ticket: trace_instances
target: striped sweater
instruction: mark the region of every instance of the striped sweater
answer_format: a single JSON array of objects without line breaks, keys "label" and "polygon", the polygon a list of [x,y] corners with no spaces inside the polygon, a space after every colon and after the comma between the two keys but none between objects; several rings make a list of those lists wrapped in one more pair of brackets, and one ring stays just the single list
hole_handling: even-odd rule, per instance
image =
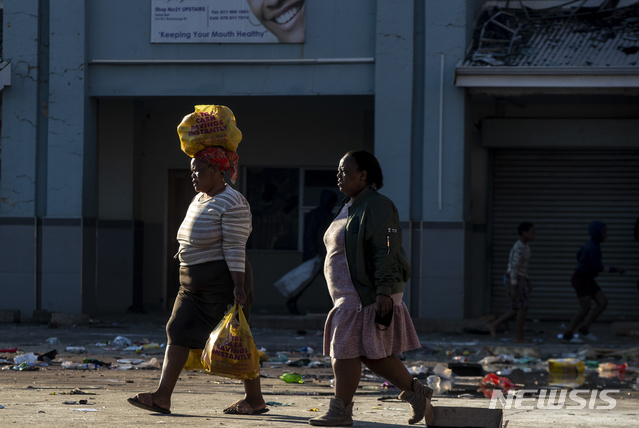
[{"label": "striped sweater", "polygon": [[246,243],[252,229],[250,205],[241,193],[227,185],[225,190],[213,198],[199,202],[201,192],[194,198],[178,231],[177,238],[179,245],[179,250],[176,256],[180,259],[180,264],[185,266],[220,260],[226,261],[230,271],[245,272],[245,255]]}]

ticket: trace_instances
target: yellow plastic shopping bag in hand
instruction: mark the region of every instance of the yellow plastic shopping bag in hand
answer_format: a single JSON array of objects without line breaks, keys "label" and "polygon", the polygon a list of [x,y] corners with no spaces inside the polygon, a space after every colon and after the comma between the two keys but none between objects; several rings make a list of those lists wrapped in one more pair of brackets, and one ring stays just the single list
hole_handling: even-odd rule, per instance
[{"label": "yellow plastic shopping bag in hand", "polygon": [[207,373],[229,378],[247,380],[259,378],[259,356],[247,321],[240,305],[235,304],[226,314],[210,335],[202,354],[202,363]]},{"label": "yellow plastic shopping bag in hand", "polygon": [[202,364],[201,359],[203,351],[202,349],[190,349],[189,355],[185,364],[183,368],[185,370],[203,370],[204,368]]},{"label": "yellow plastic shopping bag in hand", "polygon": [[242,139],[242,133],[237,127],[235,117],[233,113],[228,107],[220,105],[196,105],[194,112],[184,117],[181,123],[178,125],[177,130],[181,143],[182,150],[192,158],[198,152],[210,146],[219,146],[231,151],[236,151],[237,147]]}]

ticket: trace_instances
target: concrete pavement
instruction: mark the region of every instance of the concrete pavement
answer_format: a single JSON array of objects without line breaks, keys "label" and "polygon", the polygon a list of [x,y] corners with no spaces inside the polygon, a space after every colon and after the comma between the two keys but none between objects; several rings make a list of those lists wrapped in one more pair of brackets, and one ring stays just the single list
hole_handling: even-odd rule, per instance
[{"label": "concrete pavement", "polygon": [[[321,352],[323,314],[298,317],[254,314],[253,331],[256,342],[271,358],[262,369],[263,393],[271,411],[261,416],[235,416],[222,414],[221,410],[242,394],[239,382],[208,375],[200,371],[184,371],[175,391],[171,415],[149,414],[128,404],[125,399],[137,392],[150,390],[157,384],[159,370],[128,370],[100,368],[88,371],[66,370],[58,362],[37,371],[0,371],[0,414],[4,426],[144,426],[150,424],[179,424],[183,426],[285,426],[290,424],[307,425],[307,420],[326,410],[332,393],[332,372]],[[637,387],[636,337],[612,335],[613,325],[601,323],[592,330],[601,340],[587,347],[581,344],[565,344],[556,339],[559,323],[529,323],[528,336],[536,342],[516,347],[505,332],[496,340],[481,331],[483,321],[469,321],[437,326],[440,331],[419,328],[422,349],[406,353],[404,362],[410,369],[427,371],[419,375],[423,383],[439,363],[448,364],[465,358],[472,363],[492,354],[512,355],[518,362],[494,365],[487,368],[520,385],[528,392],[522,396],[504,394],[503,424],[509,427],[627,427],[639,425],[639,394]],[[86,357],[97,358],[123,366],[117,361],[137,359],[162,363],[162,348],[151,347],[140,352],[98,346],[119,336],[128,338],[135,343],[165,343],[164,326],[169,313],[151,314],[105,315],[87,325],[50,327],[37,324],[0,324],[0,350],[18,346],[20,352],[44,353],[55,347],[66,361],[79,361]],[[383,387],[383,380],[364,369],[354,408],[355,426],[368,427],[406,426],[410,411],[407,404],[395,399],[399,391]],[[573,355],[601,362],[629,363],[629,367],[623,375],[587,370],[580,387],[562,388],[548,375],[546,359]],[[479,376],[456,376],[450,390],[435,396],[434,405],[439,408],[478,409],[482,411],[490,409],[492,401],[477,391],[486,371]],[[320,367],[292,367],[276,360],[283,355],[293,362],[307,356]],[[304,376],[304,384],[288,384],[278,379],[284,372],[300,371]],[[75,354],[64,351],[67,346],[85,346],[87,354]],[[535,361],[521,364],[523,354],[540,357]],[[11,358],[16,354],[0,352],[0,357]],[[499,410],[503,406],[495,399],[492,406]],[[549,403],[548,396],[554,390],[556,398]],[[57,345],[48,345],[53,337],[57,338]],[[84,395],[71,394],[74,390],[88,393]],[[568,394],[577,390],[574,401]],[[567,391],[562,403],[561,390]],[[311,355],[300,353],[304,347]]]}]

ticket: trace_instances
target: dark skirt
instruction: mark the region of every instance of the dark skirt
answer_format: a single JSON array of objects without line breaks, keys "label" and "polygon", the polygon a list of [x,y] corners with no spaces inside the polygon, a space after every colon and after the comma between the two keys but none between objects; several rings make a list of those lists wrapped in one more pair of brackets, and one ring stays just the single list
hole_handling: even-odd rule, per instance
[{"label": "dark skirt", "polygon": [[571,278],[571,283],[578,297],[593,296],[598,293],[601,289],[597,283],[592,275],[582,272],[575,270]]},{"label": "dark skirt", "polygon": [[[166,326],[167,338],[167,344],[183,346],[193,349],[203,349],[211,332],[217,325],[234,302],[234,286],[230,272],[225,261],[215,261],[191,266],[180,266],[180,287],[173,308],[172,314]],[[250,307],[254,296],[252,269],[247,259],[245,274],[245,289],[247,300],[243,307],[243,313],[248,321],[250,317]]]}]

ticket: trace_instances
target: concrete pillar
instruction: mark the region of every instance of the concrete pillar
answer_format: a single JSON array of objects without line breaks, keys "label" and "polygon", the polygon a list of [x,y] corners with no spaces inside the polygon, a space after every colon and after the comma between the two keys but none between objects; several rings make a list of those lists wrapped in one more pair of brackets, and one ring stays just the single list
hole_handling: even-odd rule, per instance
[{"label": "concrete pillar", "polygon": [[38,51],[38,1],[23,2],[5,2],[3,13],[3,59],[11,63],[11,85],[2,89],[2,162],[0,182],[0,296],[0,309],[21,310],[21,319],[29,317],[36,308],[37,300],[35,259],[37,238],[35,217],[37,201],[36,186],[38,175],[37,161],[38,123],[43,117],[43,108],[38,103],[39,74]]},{"label": "concrete pillar", "polygon": [[85,92],[86,80],[85,75],[87,66],[85,57],[86,43],[84,11],[84,2],[80,0],[61,0],[55,2],[55,7],[51,7],[50,30],[50,58],[48,121],[48,160],[47,183],[47,217],[60,218],[82,218],[83,176],[83,160],[85,140],[85,128],[84,119],[87,96]]},{"label": "concrete pillar", "polygon": [[4,6],[3,59],[11,63],[12,80],[11,85],[2,90],[2,162],[0,186],[0,217],[30,217],[35,215],[36,206],[37,152],[39,114],[44,108],[38,105],[38,82],[40,70],[38,60],[38,2],[9,2]]},{"label": "concrete pillar", "polygon": [[375,57],[375,155],[379,159],[384,175],[385,184],[381,192],[391,198],[398,208],[401,221],[409,220],[410,210],[410,192],[411,170],[410,165],[413,80],[413,0],[379,0],[377,6]]},{"label": "concrete pillar", "polygon": [[[90,120],[96,108],[87,101],[85,7],[83,0],[62,0],[51,4],[47,2],[8,2],[4,9],[4,56],[12,65],[12,85],[3,90],[2,173],[0,192],[0,236],[3,242],[12,242],[12,246],[2,245],[0,252],[0,290],[6,298],[0,304],[11,309],[20,309],[23,318],[29,318],[34,310],[75,313],[86,311],[92,300],[90,296],[95,280],[95,213],[91,202],[95,200],[95,142],[85,130],[93,125]],[[17,287],[28,292],[10,293]]]},{"label": "concrete pillar", "polygon": [[[91,261],[95,258],[95,219],[85,217],[85,197],[91,198],[91,189],[95,188],[96,164],[88,161],[86,147],[92,145],[86,132],[86,118],[93,110],[87,100],[87,78],[85,16],[85,3],[81,0],[60,0],[50,7],[49,34],[49,70],[47,154],[46,216],[42,224],[42,308],[54,312],[80,313],[92,310],[84,306],[89,305],[92,301],[82,294],[92,293],[94,280]],[[91,158],[96,149],[89,148],[88,154]]]},{"label": "concrete pillar", "polygon": [[453,0],[446,2],[425,2],[425,57],[423,136],[423,221],[420,226],[422,274],[421,280],[419,313],[421,318],[441,318],[458,319],[464,316],[465,258],[466,233],[465,229],[466,195],[464,118],[465,112],[465,93],[453,85],[454,70],[459,58],[463,58],[466,45],[466,2],[462,0]]},{"label": "concrete pillar", "polygon": [[[411,212],[411,180],[413,77],[413,0],[383,0],[377,2],[375,56],[375,123],[374,128],[375,152],[384,173],[384,186],[380,192],[391,198],[398,208],[403,232],[403,246],[407,254],[411,252],[410,216]],[[404,298],[409,308],[411,300],[411,285],[416,282],[412,280],[406,284]]]}]

